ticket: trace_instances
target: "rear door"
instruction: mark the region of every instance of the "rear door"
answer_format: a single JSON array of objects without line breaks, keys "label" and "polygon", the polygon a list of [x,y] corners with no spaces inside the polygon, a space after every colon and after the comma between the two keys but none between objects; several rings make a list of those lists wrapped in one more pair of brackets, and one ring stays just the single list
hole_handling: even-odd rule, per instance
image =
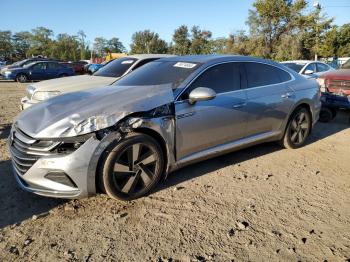
[{"label": "rear door", "polygon": [[59,74],[62,70],[63,66],[57,63],[52,62],[48,62],[50,63],[47,63],[47,67],[46,74],[47,74],[46,78],[49,79],[50,79],[58,77]]},{"label": "rear door", "polygon": [[293,77],[285,71],[274,66],[261,63],[251,62],[247,62],[245,65],[247,76],[247,108],[249,116],[248,115],[246,131],[248,136],[252,136],[269,132],[278,131],[286,118],[293,103],[293,91],[288,87],[288,83]]},{"label": "rear door", "polygon": [[[199,76],[185,91],[175,103],[176,117],[176,143],[177,159],[179,159],[215,146],[223,144],[240,139],[245,136],[245,127],[247,115],[245,111],[246,99],[246,91],[241,89],[241,84],[244,71],[240,63],[232,63],[234,62],[216,65],[208,69]],[[218,94],[213,100],[205,101],[199,101],[192,105],[188,101],[189,93],[197,87],[205,87],[213,89]]]}]

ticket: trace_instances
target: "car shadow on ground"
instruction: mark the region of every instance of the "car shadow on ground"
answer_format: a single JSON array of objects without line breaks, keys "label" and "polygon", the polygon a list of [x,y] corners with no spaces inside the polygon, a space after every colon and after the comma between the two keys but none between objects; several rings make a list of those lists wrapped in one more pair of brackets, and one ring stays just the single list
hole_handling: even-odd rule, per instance
[{"label": "car shadow on ground", "polygon": [[[190,180],[231,165],[235,165],[257,157],[272,153],[284,149],[276,142],[262,144],[241,150],[230,153],[208,160],[187,166],[168,175],[167,179],[156,188],[155,191],[160,191],[170,187],[175,186],[185,181]],[[334,120],[328,123],[317,123],[314,127],[312,132],[307,142],[307,145],[314,143],[327,137],[342,131],[350,127],[349,119],[350,115],[350,112],[341,111]]]},{"label": "car shadow on ground", "polygon": [[23,190],[18,186],[12,173],[12,168],[10,159],[4,161],[0,161],[0,229],[13,224],[19,223],[29,218],[31,218],[35,215],[45,214],[46,213],[53,208],[65,202],[65,200],[41,197]]}]

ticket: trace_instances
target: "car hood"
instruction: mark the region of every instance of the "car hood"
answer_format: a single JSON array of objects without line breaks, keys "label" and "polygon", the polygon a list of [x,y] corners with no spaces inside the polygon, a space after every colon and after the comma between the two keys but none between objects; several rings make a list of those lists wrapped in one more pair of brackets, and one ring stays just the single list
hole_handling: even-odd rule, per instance
[{"label": "car hood", "polygon": [[15,125],[26,134],[34,138],[53,138],[72,137],[81,135],[112,126],[129,114],[147,111],[174,101],[173,92],[170,85],[156,85],[154,86],[109,86],[61,95],[37,104],[21,112],[15,120]]},{"label": "car hood", "polygon": [[336,70],[327,72],[321,75],[321,78],[333,79],[346,80],[350,80],[350,69],[339,69],[341,70]]},{"label": "car hood", "polygon": [[107,77],[96,76],[84,75],[79,76],[75,76],[60,78],[53,79],[40,82],[33,84],[32,85],[36,91],[60,91],[61,93],[65,93],[83,90],[88,89],[95,87],[104,86],[111,84],[119,78]]}]

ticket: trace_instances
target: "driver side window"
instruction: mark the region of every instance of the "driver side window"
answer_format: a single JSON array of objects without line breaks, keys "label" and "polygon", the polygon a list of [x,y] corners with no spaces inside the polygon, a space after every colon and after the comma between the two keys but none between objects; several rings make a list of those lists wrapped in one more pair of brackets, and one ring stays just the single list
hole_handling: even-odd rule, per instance
[{"label": "driver side window", "polygon": [[184,100],[188,99],[191,91],[198,87],[205,87],[213,89],[217,94],[239,90],[241,85],[240,63],[225,63],[218,65],[214,66],[208,69],[197,78],[186,90],[181,96],[180,100]]}]

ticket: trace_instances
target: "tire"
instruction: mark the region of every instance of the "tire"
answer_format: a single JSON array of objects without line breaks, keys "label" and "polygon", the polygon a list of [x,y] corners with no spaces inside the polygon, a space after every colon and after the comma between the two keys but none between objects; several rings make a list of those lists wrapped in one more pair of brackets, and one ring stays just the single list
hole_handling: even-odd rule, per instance
[{"label": "tire", "polygon": [[328,123],[329,122],[334,118],[334,114],[333,114],[332,110],[326,107],[322,107],[320,112],[319,121],[324,123]]},{"label": "tire", "polygon": [[68,75],[66,74],[60,74],[58,77],[60,78],[65,77]]},{"label": "tire", "polygon": [[23,74],[18,74],[16,77],[16,81],[22,83],[24,83],[28,81],[28,79],[27,75]]},{"label": "tire", "polygon": [[291,116],[288,122],[283,139],[282,139],[281,143],[285,148],[294,149],[302,147],[305,143],[307,138],[310,133],[312,123],[311,116],[308,110],[302,107],[296,109]]},{"label": "tire", "polygon": [[102,158],[100,171],[98,175],[98,180],[100,188],[111,198],[127,201],[141,197],[149,193],[157,184],[162,176],[164,164],[164,159],[162,149],[155,139],[145,134],[137,133],[131,133],[120,141],[112,142]]}]

